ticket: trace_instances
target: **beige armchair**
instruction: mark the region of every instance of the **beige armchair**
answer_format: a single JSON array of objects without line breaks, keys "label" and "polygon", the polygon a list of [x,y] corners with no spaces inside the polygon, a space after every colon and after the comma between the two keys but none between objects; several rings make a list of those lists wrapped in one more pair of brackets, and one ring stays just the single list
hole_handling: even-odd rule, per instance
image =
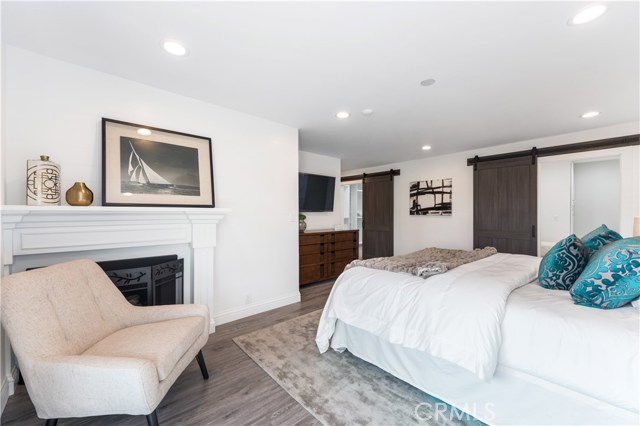
[{"label": "beige armchair", "polygon": [[135,307],[128,302],[97,264],[89,260],[79,260],[3,277],[1,283],[2,323],[9,337],[30,397],[40,418],[47,419],[46,425],[55,425],[58,418],[115,414],[146,415],[148,424],[153,426],[158,424],[155,410],[171,386],[195,356],[204,378],[208,375],[201,349],[208,340],[209,315],[208,308],[202,305],[180,305],[145,307]]}]

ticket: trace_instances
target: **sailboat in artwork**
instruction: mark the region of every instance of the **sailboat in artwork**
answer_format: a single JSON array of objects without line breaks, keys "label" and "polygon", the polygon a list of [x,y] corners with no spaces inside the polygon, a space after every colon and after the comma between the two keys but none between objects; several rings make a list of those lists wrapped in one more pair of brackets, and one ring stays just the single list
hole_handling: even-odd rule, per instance
[{"label": "sailboat in artwork", "polygon": [[129,180],[132,183],[143,184],[151,186],[173,186],[170,182],[165,179],[145,163],[135,150],[131,141],[129,141],[131,148],[131,154],[130,154],[128,170]]}]

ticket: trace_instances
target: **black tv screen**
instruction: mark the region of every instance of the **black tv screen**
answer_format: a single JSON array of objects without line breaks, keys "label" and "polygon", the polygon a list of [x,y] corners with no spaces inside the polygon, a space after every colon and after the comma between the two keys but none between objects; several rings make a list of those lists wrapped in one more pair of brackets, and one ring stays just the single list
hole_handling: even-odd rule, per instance
[{"label": "black tv screen", "polygon": [[299,173],[299,212],[326,212],[333,211],[335,183],[335,177],[310,174],[303,173]]}]

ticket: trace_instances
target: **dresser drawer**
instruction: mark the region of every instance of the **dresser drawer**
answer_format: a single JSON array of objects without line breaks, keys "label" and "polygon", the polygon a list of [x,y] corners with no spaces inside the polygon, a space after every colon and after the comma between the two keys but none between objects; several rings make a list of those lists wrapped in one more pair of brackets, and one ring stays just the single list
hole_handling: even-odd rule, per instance
[{"label": "dresser drawer", "polygon": [[319,281],[326,279],[327,275],[326,270],[327,268],[325,264],[314,265],[307,266],[299,265],[299,280],[301,285],[314,282]]},{"label": "dresser drawer", "polygon": [[309,245],[322,243],[324,242],[325,234],[300,234],[299,237],[299,243],[301,246],[304,245]]},{"label": "dresser drawer", "polygon": [[332,249],[336,251],[342,250],[353,249],[354,247],[354,242],[352,241],[340,241],[342,242],[337,242],[332,245]]},{"label": "dresser drawer", "polygon": [[300,255],[299,260],[299,265],[302,266],[323,263],[325,259],[325,254],[316,253],[314,254]]},{"label": "dresser drawer", "polygon": [[315,244],[313,245],[301,245],[299,248],[299,255],[317,254],[321,254],[325,252],[325,245],[323,244]]},{"label": "dresser drawer", "polygon": [[347,232],[345,233],[339,233],[335,234],[335,238],[334,240],[335,242],[344,241],[354,241],[355,239],[355,233],[353,232]]},{"label": "dresser drawer", "polygon": [[352,260],[355,258],[354,255],[354,249],[350,249],[346,250],[336,250],[334,254],[334,258],[336,261],[341,260]]}]

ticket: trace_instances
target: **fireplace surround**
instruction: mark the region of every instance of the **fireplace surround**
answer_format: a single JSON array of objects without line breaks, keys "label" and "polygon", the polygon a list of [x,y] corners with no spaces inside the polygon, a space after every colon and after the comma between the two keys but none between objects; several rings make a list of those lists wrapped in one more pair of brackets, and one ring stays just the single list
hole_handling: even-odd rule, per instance
[{"label": "fireplace surround", "polygon": [[[216,237],[217,225],[230,210],[217,208],[145,207],[2,206],[2,275],[18,272],[33,267],[81,258],[88,258],[97,261],[107,261],[116,259],[162,255],[168,253],[175,253],[184,259],[184,303],[199,303],[208,305],[212,319],[214,314],[213,297]],[[211,319],[211,331],[216,326]]]}]

